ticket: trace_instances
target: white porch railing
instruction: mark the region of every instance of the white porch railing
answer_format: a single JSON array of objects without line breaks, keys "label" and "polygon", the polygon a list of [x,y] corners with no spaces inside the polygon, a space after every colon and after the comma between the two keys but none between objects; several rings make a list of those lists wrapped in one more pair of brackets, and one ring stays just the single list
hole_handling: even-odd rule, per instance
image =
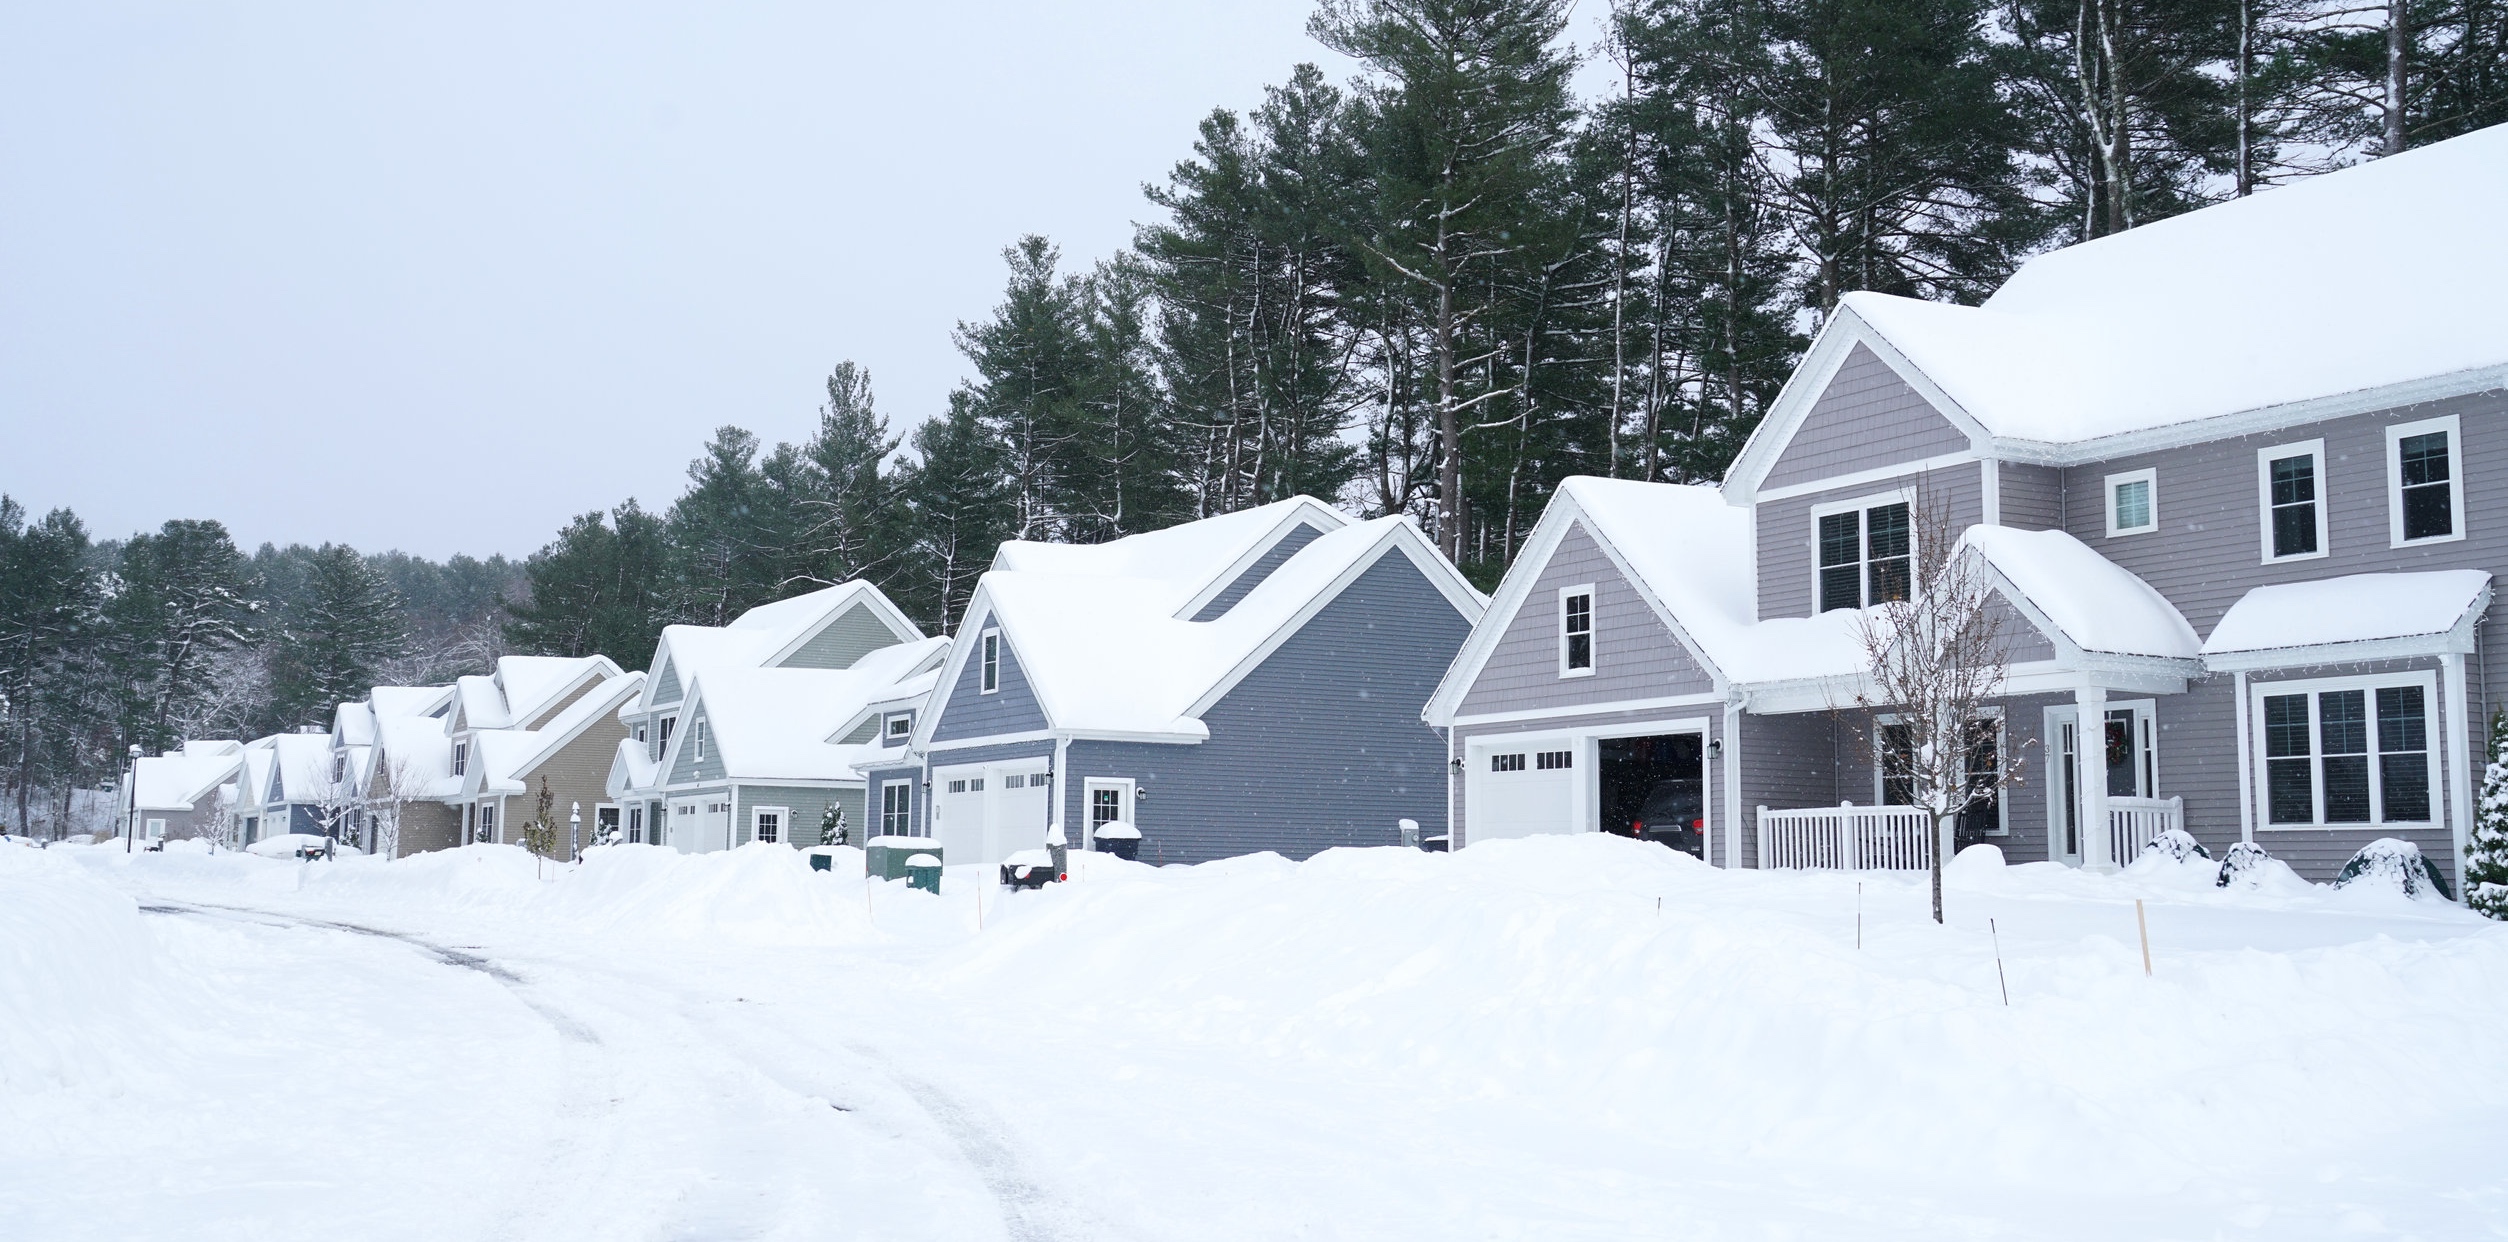
[{"label": "white porch railing", "polygon": [[1859,806],[1849,803],[1832,808],[1781,809],[1757,807],[1758,867],[1765,869],[1921,870],[1930,868],[1930,815],[1920,808],[1901,806]]},{"label": "white porch railing", "polygon": [[2107,800],[2114,862],[2120,866],[2134,862],[2150,842],[2163,832],[2184,828],[2182,797],[2161,798],[2111,797]]}]

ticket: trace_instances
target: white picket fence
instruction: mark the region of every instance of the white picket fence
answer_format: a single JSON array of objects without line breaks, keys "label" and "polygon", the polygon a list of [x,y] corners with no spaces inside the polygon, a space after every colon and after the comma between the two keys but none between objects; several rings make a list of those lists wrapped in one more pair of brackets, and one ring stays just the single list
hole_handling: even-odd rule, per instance
[{"label": "white picket fence", "polygon": [[2119,865],[2129,864],[2139,857],[2143,849],[2162,832],[2184,828],[2182,797],[2159,798],[2112,797],[2107,800],[2114,861]]},{"label": "white picket fence", "polygon": [[1758,867],[1765,869],[1922,870],[1930,868],[1931,818],[1920,808],[1900,806],[1859,806],[1848,803],[1832,808],[1780,809],[1757,807]]}]

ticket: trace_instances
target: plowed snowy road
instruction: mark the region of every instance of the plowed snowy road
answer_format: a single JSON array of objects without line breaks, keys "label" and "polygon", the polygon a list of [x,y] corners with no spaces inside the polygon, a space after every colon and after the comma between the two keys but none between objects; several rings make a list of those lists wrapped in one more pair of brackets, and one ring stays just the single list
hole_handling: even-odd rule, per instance
[{"label": "plowed snowy road", "polygon": [[[293,988],[302,998],[329,995],[339,986],[325,971],[358,971],[368,985],[452,968],[490,978],[556,1037],[556,1050],[517,1048],[552,1087],[547,1096],[521,1095],[496,1123],[506,1136],[532,1135],[524,1153],[504,1167],[507,1185],[466,1188],[488,1203],[485,1236],[523,1239],[801,1237],[1058,1239],[1109,1235],[1043,1188],[989,1111],[909,1072],[877,1049],[797,1022],[793,1009],[747,996],[690,991],[690,978],[612,958],[445,942],[412,932],[254,907],[158,900],[142,911],[332,940],[336,954],[296,936]],[[413,1236],[440,1236],[433,1208],[407,1218]],[[384,940],[409,950],[397,960],[342,940]],[[274,1025],[285,1025],[287,1004],[265,997]]]}]

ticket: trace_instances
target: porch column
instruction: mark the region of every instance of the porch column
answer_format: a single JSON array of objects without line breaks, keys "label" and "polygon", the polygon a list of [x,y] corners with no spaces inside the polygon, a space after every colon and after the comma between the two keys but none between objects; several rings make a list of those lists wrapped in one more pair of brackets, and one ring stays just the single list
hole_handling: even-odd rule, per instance
[{"label": "porch column", "polygon": [[2465,858],[2473,823],[2473,785],[2471,775],[2475,762],[2472,750],[2465,654],[2451,653],[2442,656],[2442,691],[2446,700],[2442,724],[2446,754],[2446,786],[2457,889],[2462,893]]},{"label": "porch column", "polygon": [[2082,831],[2083,863],[2086,869],[2101,873],[2117,871],[2109,820],[2105,739],[2106,690],[2098,685],[2085,685],[2076,691],[2077,723],[2076,761]]}]

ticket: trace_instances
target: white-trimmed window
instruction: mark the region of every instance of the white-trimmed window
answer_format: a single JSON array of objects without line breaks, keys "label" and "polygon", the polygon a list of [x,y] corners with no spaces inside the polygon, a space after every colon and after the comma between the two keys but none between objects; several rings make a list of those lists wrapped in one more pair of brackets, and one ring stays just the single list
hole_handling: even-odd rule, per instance
[{"label": "white-trimmed window", "polygon": [[2387,427],[2390,539],[2393,546],[2450,541],[2464,538],[2460,433],[2456,415]]},{"label": "white-trimmed window", "polygon": [[161,840],[165,837],[167,824],[165,818],[151,818],[145,819],[145,831],[147,839],[154,840]]},{"label": "white-trimmed window", "polygon": [[644,844],[644,825],[645,811],[642,805],[627,807],[626,818],[626,841],[631,844]]},{"label": "white-trimmed window", "polygon": [[1557,750],[1536,752],[1536,770],[1565,770],[1573,767],[1573,750]]},{"label": "white-trimmed window", "polygon": [[2278,829],[2435,823],[2437,778],[2433,747],[2434,674],[2423,672],[2356,678],[2252,685],[2265,827]]},{"label": "white-trimmed window", "polygon": [[659,718],[656,735],[651,758],[658,761],[667,750],[675,729],[676,715]]},{"label": "white-trimmed window", "polygon": [[1525,770],[1526,756],[1523,752],[1501,753],[1491,755],[1492,772],[1519,772]]},{"label": "white-trimmed window", "polygon": [[998,691],[1000,664],[999,660],[1000,644],[999,631],[988,629],[982,633],[980,641],[980,693],[991,694]]},{"label": "white-trimmed window", "polygon": [[2262,558],[2267,563],[2327,556],[2328,536],[2324,472],[2325,456],[2322,439],[2258,450],[2258,472]]},{"label": "white-trimmed window", "polygon": [[781,843],[784,839],[784,830],[790,819],[789,807],[755,807],[753,811],[753,840],[763,843]]},{"label": "white-trimmed window", "polygon": [[1816,591],[1817,611],[1863,607],[1909,597],[1914,553],[1911,502],[1904,494],[1814,507],[1812,515],[1817,566]]},{"label": "white-trimmed window", "polygon": [[2106,509],[2106,532],[2109,537],[2153,532],[2158,529],[2155,468],[2108,475],[2105,481]]},{"label": "white-trimmed window", "polygon": [[451,771],[453,775],[459,776],[465,774],[469,747],[467,741],[456,741],[452,750]]},{"label": "white-trimmed window", "polygon": [[1594,670],[1594,615],[1595,589],[1592,583],[1562,588],[1559,593],[1558,649],[1559,677],[1590,676]]},{"label": "white-trimmed window", "polygon": [[[1956,833],[1959,838],[2008,835],[2008,822],[2001,793],[2004,773],[2002,716],[1999,709],[1988,709],[1971,723],[1966,770],[1971,792],[1979,798],[1957,816]],[[1911,731],[1894,716],[1884,715],[1875,720],[1879,735],[1874,775],[1876,800],[1884,806],[1914,806],[1914,758]]]},{"label": "white-trimmed window", "polygon": [[910,835],[911,815],[912,782],[884,782],[881,787],[880,830],[883,835],[894,836]]},{"label": "white-trimmed window", "polygon": [[694,723],[691,741],[694,749],[694,757],[700,761],[705,759],[710,730],[708,721],[701,719]]},{"label": "white-trimmed window", "polygon": [[479,836],[482,841],[493,842],[497,841],[497,807],[490,804],[483,804],[478,807],[477,823]]},{"label": "white-trimmed window", "polygon": [[888,740],[899,740],[908,737],[912,730],[912,714],[901,713],[887,717],[885,724],[885,735]]},{"label": "white-trimmed window", "polygon": [[1019,773],[1006,774],[1003,780],[1003,788],[1008,789],[1025,788],[1028,782],[1027,775]]}]

